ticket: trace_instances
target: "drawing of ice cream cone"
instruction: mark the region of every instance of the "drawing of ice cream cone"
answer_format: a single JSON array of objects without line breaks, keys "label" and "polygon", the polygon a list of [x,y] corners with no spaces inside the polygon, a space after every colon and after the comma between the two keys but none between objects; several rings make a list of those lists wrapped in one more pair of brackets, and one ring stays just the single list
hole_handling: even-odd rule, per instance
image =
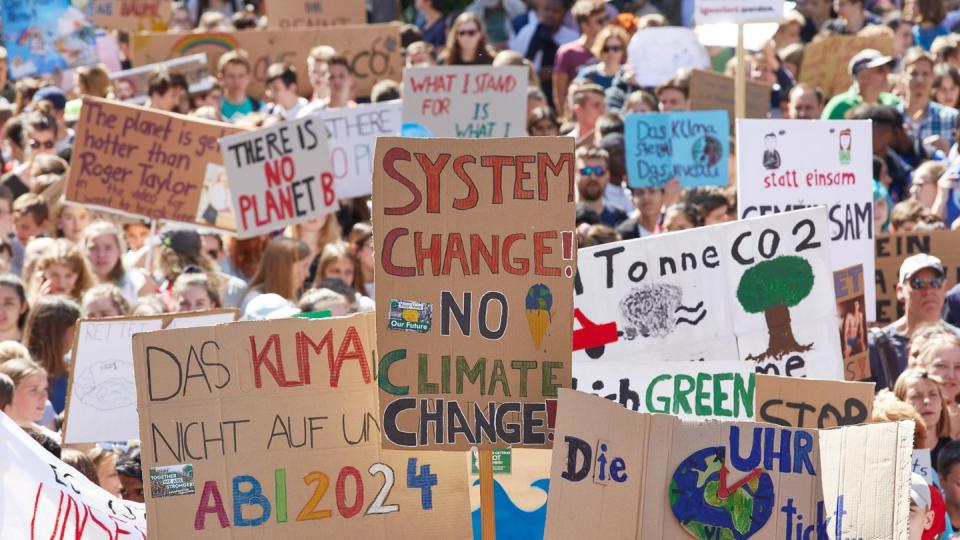
[{"label": "drawing of ice cream cone", "polygon": [[530,287],[526,296],[525,304],[529,330],[534,341],[535,346],[539,349],[541,347],[542,341],[552,319],[552,294],[549,288],[545,284],[539,283]]}]

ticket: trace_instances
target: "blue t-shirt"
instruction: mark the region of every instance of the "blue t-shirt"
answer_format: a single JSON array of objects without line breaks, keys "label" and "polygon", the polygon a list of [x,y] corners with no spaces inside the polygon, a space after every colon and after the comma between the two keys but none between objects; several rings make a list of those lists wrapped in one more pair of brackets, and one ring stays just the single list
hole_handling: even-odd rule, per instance
[{"label": "blue t-shirt", "polygon": [[59,415],[65,408],[68,378],[66,374],[50,378],[49,383],[49,399],[55,410]]},{"label": "blue t-shirt", "polygon": [[913,29],[914,43],[922,47],[924,50],[929,51],[936,37],[949,35],[949,30],[941,24],[930,28],[922,28],[918,25],[914,25]]},{"label": "blue t-shirt", "polygon": [[243,101],[238,104],[233,103],[229,101],[224,97],[221,101],[220,112],[224,119],[231,122],[242,116],[258,111],[263,106],[260,102],[248,96]]}]

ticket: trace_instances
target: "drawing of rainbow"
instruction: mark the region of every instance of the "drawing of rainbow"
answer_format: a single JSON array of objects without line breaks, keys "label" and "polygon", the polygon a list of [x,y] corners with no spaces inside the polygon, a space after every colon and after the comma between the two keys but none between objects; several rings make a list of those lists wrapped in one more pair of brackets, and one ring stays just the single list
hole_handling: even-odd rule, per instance
[{"label": "drawing of rainbow", "polygon": [[220,48],[227,51],[236,49],[240,47],[239,43],[236,38],[228,34],[220,33],[207,33],[203,34],[189,34],[176,41],[171,50],[181,55],[186,55],[198,47],[209,46]]}]

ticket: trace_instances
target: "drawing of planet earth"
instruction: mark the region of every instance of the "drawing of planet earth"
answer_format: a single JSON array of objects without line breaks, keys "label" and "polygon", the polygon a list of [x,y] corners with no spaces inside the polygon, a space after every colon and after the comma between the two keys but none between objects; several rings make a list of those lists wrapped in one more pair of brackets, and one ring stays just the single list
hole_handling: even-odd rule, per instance
[{"label": "drawing of planet earth", "polygon": [[[749,538],[763,527],[771,516],[775,499],[772,478],[766,473],[740,487],[723,500],[717,496],[720,479],[720,470],[725,461],[725,447],[707,447],[694,453],[681,462],[674,473],[669,488],[669,503],[674,515],[682,527],[695,538],[703,540],[709,539],[742,540]],[[729,486],[744,476],[740,473],[733,473],[734,478],[728,480]]]}]

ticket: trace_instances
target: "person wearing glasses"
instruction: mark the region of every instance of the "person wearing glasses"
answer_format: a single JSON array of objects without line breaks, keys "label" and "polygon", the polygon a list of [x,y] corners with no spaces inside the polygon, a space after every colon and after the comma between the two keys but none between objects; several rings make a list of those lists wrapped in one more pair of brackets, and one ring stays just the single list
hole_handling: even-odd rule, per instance
[{"label": "person wearing glasses", "polygon": [[602,29],[598,35],[591,50],[596,57],[600,58],[600,62],[581,68],[576,78],[586,79],[600,86],[605,90],[611,87],[614,80],[618,75],[623,76],[623,67],[626,60],[626,49],[629,38],[627,32],[618,26],[611,25]]},{"label": "person wearing glasses", "polygon": [[604,195],[609,179],[609,155],[607,151],[599,147],[593,146],[586,146],[576,149],[575,181],[577,190],[577,215],[595,214],[596,218],[595,223],[600,223],[614,228],[627,219],[626,213],[620,208],[605,201]]},{"label": "person wearing glasses", "polygon": [[485,31],[480,19],[473,12],[464,12],[455,19],[448,34],[446,46],[441,62],[445,65],[488,65],[492,64],[495,53],[488,45]]},{"label": "person wearing glasses", "polygon": [[945,268],[940,259],[931,255],[920,253],[911,256],[904,260],[899,271],[899,278],[896,288],[898,300],[904,303],[904,315],[893,323],[881,329],[872,329],[868,338],[871,378],[876,384],[878,390],[882,388],[891,388],[899,375],[905,370],[908,364],[908,347],[910,340],[917,331],[925,326],[933,324],[944,324],[950,331],[960,334],[960,329],[941,321],[941,317],[947,291]]},{"label": "person wearing glasses", "polygon": [[54,154],[58,137],[58,125],[56,119],[51,115],[41,111],[33,111],[24,116],[22,122],[22,146],[24,150],[24,160],[10,172],[0,178],[0,185],[6,186],[13,193],[14,199],[30,191],[32,184],[31,168],[37,156],[44,154]]},{"label": "person wearing glasses", "polygon": [[553,72],[553,98],[559,117],[566,118],[566,99],[569,85],[583,65],[596,63],[598,58],[592,50],[597,37],[607,22],[607,18],[604,2],[596,0],[578,0],[571,9],[571,13],[577,22],[580,33],[580,37],[559,47],[556,54],[555,68]]}]

